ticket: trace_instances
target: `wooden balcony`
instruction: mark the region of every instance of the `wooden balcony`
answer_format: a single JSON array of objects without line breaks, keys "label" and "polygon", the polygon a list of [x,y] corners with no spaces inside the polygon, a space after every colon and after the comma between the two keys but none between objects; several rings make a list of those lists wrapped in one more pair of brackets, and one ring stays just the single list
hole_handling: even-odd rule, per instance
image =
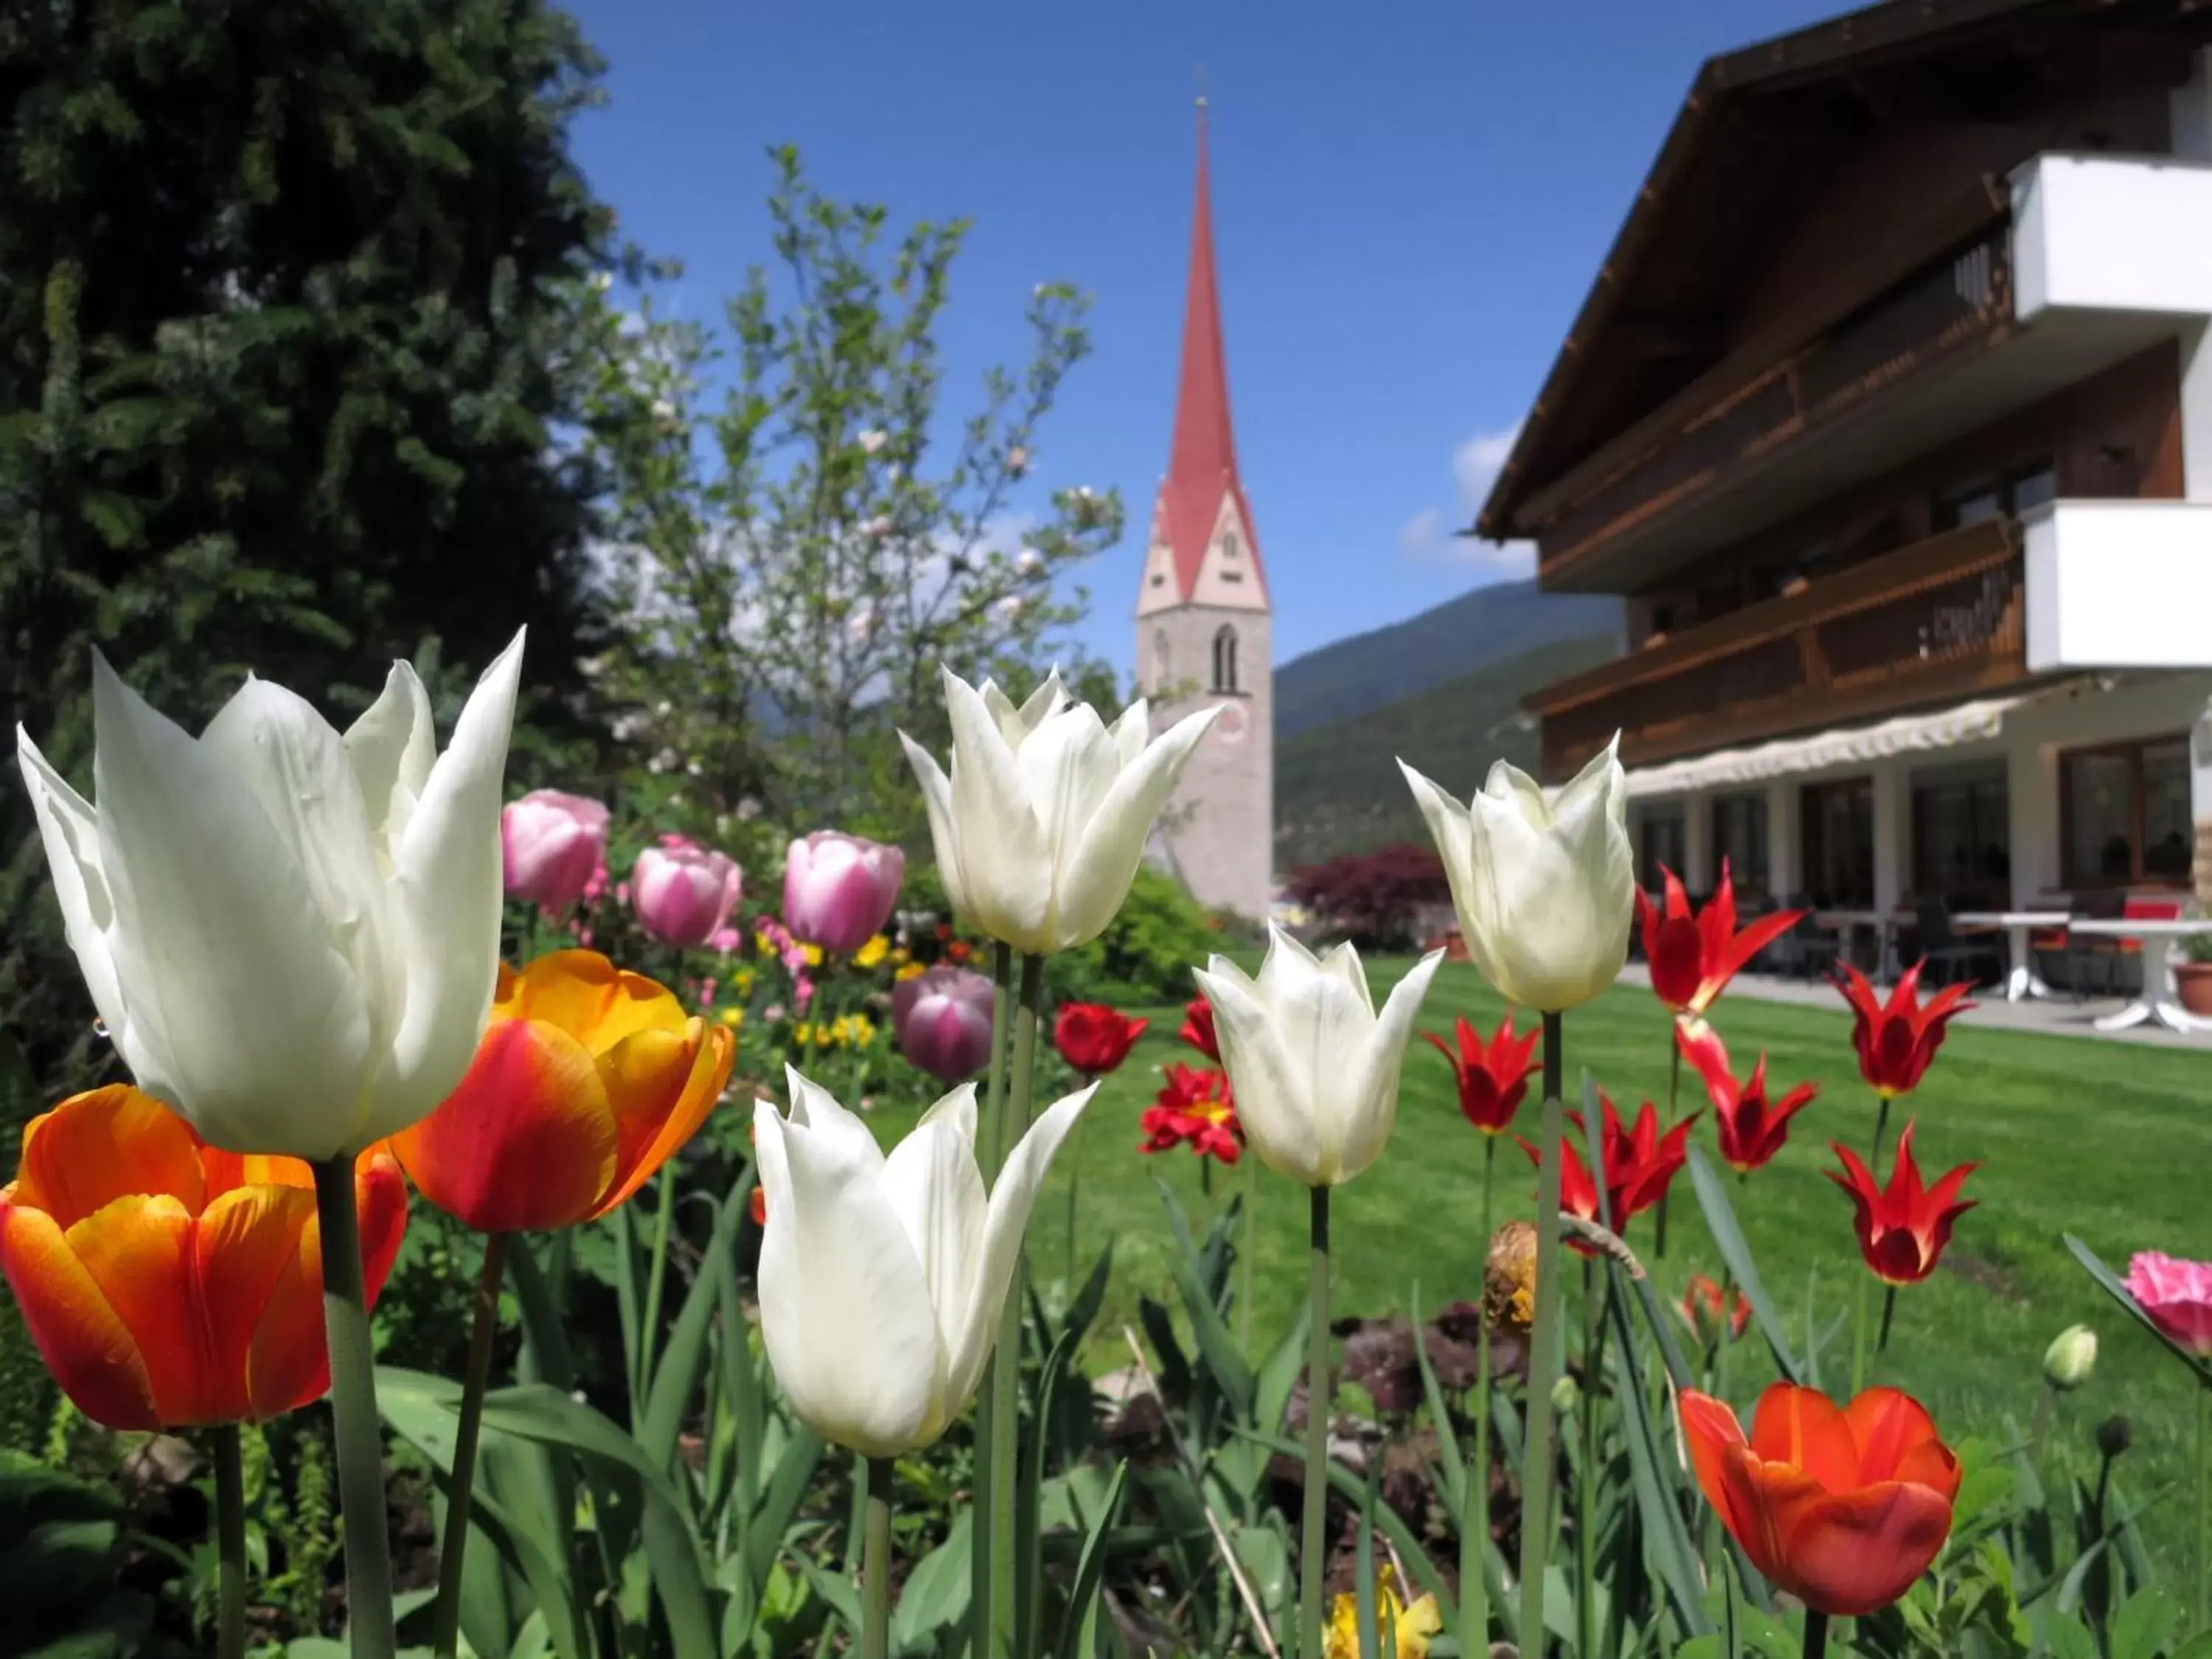
[{"label": "wooden balcony", "polygon": [[1985,198],[1944,216],[1921,237],[1917,264],[1848,270],[1827,290],[1808,296],[1801,319],[1783,322],[1772,338],[1749,343],[1538,495],[1542,572],[1547,584],[1584,586],[1636,544],[1680,540],[1672,529],[1751,479],[1824,444],[1824,434],[2009,334],[2013,313],[2010,229],[1999,205]]},{"label": "wooden balcony", "polygon": [[1947,532],[1875,559],[1792,593],[1742,609],[1534,692],[1524,705],[1541,715],[1543,770],[1553,781],[1569,775],[1620,730],[1623,763],[1637,766],[1824,726],[1871,719],[1929,702],[1972,696],[2026,678],[2024,575],[2021,535],[2014,521],[2000,519]]}]

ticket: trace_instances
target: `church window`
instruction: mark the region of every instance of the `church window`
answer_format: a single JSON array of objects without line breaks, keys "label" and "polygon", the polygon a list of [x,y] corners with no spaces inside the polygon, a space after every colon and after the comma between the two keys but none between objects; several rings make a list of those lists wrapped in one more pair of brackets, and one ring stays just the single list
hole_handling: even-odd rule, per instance
[{"label": "church window", "polygon": [[1171,682],[1171,654],[1169,637],[1165,629],[1158,629],[1153,639],[1154,661],[1154,686],[1156,691],[1164,692]]},{"label": "church window", "polygon": [[1224,532],[1222,539],[1223,557],[1227,561],[1234,561],[1239,555],[1239,539],[1234,530]]},{"label": "church window", "polygon": [[1225,624],[1216,634],[1212,641],[1212,690],[1218,692],[1232,692],[1237,690],[1237,642],[1234,629]]}]

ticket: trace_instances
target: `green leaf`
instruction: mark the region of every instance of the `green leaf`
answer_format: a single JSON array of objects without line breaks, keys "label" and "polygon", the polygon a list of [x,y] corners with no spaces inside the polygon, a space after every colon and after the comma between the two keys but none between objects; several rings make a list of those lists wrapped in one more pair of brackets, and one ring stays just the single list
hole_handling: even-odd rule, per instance
[{"label": "green leaf", "polygon": [[2081,1239],[2069,1233],[2062,1235],[2063,1242],[2096,1284],[2191,1373],[2200,1386],[2212,1388],[2212,1368],[2179,1345],[2160,1328],[2124,1285]]},{"label": "green leaf", "polygon": [[1413,1287],[1409,1306],[1414,1328],[1414,1349],[1426,1402],[1437,1444],[1440,1485],[1454,1516],[1465,1514],[1466,1466],[1426,1344],[1426,1326],[1422,1320],[1424,1304],[1418,1279]]},{"label": "green leaf", "polygon": [[[1618,1392],[1625,1402],[1621,1430],[1630,1455],[1632,1482],[1649,1550],[1684,1630],[1694,1636],[1707,1631],[1696,1547],[1684,1522],[1675,1463],[1663,1456],[1644,1392],[1644,1370],[1621,1289],[1625,1269],[1609,1255],[1603,1261],[1610,1288],[1609,1310],[1622,1352],[1625,1385]],[[1583,1409],[1597,1409],[1595,1390]]]},{"label": "green leaf", "polygon": [[1689,1147],[1687,1161],[1696,1193],[1716,1244],[1737,1285],[1743,1291],[1784,1379],[1801,1384],[1804,1376],[1788,1340],[1786,1327],[1778,1316],[1760,1280],[1754,1259],[1736,1220],[1720,1178],[1696,1145]]},{"label": "green leaf", "polygon": [[1042,1560],[1042,1522],[1040,1503],[1055,1392],[1073,1354],[1078,1337],[1073,1328],[1063,1328],[1045,1361],[1036,1389],[1033,1429],[1021,1449],[1017,1473],[1014,1527],[1017,1569],[1016,1623],[1021,1652],[1040,1652],[1044,1582]]},{"label": "green leaf", "polygon": [[[1456,1601],[1441,1572],[1418,1536],[1396,1512],[1386,1504],[1376,1510],[1375,1521],[1404,1561],[1419,1591],[1435,1595],[1447,1629],[1456,1622]],[[1331,1485],[1355,1507],[1364,1500],[1364,1484],[1340,1464],[1331,1462],[1328,1472]],[[1279,1437],[1240,1426],[1234,1432],[1255,1441],[1281,1455],[1302,1460],[1304,1449]]]},{"label": "green leaf", "polygon": [[1170,1268],[1183,1300],[1194,1336],[1206,1368],[1238,1417],[1249,1418],[1255,1397],[1255,1382],[1249,1365],[1200,1277],[1199,1253],[1192,1243],[1187,1215],[1178,1196],[1165,1180],[1156,1177],[1176,1249],[1170,1258]]},{"label": "green leaf", "polygon": [[1056,1652],[1059,1659],[1093,1659],[1098,1594],[1106,1557],[1105,1541],[1120,1510],[1128,1474],[1128,1462],[1119,1461],[1103,1504],[1084,1540],[1071,1586]]},{"label": "green leaf", "polygon": [[969,1600],[972,1510],[963,1510],[953,1522],[945,1540],[916,1565],[906,1581],[892,1616],[890,1638],[894,1652],[904,1654],[932,1644],[936,1633],[965,1617]]},{"label": "green leaf", "polygon": [[750,1190],[748,1183],[719,1200],[719,1212],[705,1253],[703,1267],[690,1287],[653,1371],[653,1382],[638,1438],[647,1457],[661,1469],[674,1471],[678,1441],[686,1410],[696,1393],[705,1364],[709,1333],[717,1302],[719,1278],[735,1273],[735,1243],[738,1223],[748,1206],[738,1195]]}]

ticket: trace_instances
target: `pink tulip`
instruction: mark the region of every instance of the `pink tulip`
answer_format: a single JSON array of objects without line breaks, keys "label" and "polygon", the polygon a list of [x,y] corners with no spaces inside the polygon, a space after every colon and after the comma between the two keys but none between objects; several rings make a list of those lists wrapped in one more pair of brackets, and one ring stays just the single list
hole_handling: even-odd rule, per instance
[{"label": "pink tulip", "polygon": [[787,850],[782,911],[783,922],[794,936],[834,953],[855,951],[884,927],[896,900],[904,872],[904,855],[899,849],[834,830],[817,830],[791,842]]},{"label": "pink tulip", "polygon": [[2179,1260],[2158,1252],[2141,1252],[2133,1256],[2124,1284],[2156,1326],[2178,1344],[2201,1358],[2212,1358],[2212,1264]]},{"label": "pink tulip", "polygon": [[994,988],[988,976],[968,969],[940,965],[896,983],[893,991],[893,1027],[900,1051],[908,1060],[945,1084],[954,1085],[982,1072],[990,1062]]},{"label": "pink tulip", "polygon": [[741,895],[741,872],[737,864],[725,854],[688,844],[648,848],[641,853],[631,873],[631,902],[641,927],[652,937],[680,949],[702,946],[725,927]]},{"label": "pink tulip", "polygon": [[604,859],[608,808],[594,800],[550,789],[531,792],[503,808],[501,819],[505,887],[509,896],[538,905],[549,911],[566,910],[582,898]]}]

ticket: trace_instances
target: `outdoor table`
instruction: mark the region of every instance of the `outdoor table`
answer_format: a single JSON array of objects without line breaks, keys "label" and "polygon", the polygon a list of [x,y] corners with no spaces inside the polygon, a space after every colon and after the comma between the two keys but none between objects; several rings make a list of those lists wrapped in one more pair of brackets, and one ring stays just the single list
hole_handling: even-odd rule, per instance
[{"label": "outdoor table", "polygon": [[1818,927],[1839,933],[1862,927],[1871,930],[1877,938],[1876,979],[1887,979],[1894,953],[1894,929],[1901,918],[1894,912],[1886,913],[1872,908],[1835,908],[1815,910],[1813,919]]},{"label": "outdoor table", "polygon": [[1977,931],[2004,930],[2008,939],[2010,969],[2006,981],[2005,998],[2009,1002],[2051,996],[2050,988],[2033,971],[2030,942],[2033,930],[2069,926],[2070,915],[2064,911],[2003,911],[2000,912],[1965,912],[1954,914],[1951,920],[1958,927]]},{"label": "outdoor table", "polygon": [[2103,918],[2069,921],[2069,933],[2160,941],[2161,949],[2143,951],[2143,986],[2136,1000],[2121,1011],[2096,1019],[2095,1029],[2112,1032],[2152,1020],[2179,1033],[2212,1030],[2212,1022],[2191,1015],[2180,1008],[2172,957],[2172,945],[2185,938],[2212,933],[2212,918],[2177,919]]}]

